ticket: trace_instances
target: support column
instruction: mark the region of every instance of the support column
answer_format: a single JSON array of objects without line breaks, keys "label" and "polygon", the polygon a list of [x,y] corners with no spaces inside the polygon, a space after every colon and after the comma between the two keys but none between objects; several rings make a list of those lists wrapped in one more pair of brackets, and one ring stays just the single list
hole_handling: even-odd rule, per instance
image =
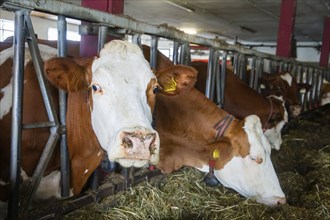
[{"label": "support column", "polygon": [[281,3],[281,9],[279,25],[278,32],[277,44],[276,55],[279,56],[288,58],[292,57],[291,50],[292,52],[291,47],[292,43],[294,26],[295,21],[296,5],[296,0],[282,0]]},{"label": "support column", "polygon": [[320,61],[319,66],[322,67],[328,67],[329,63],[330,42],[330,17],[326,17],[324,20],[324,24],[323,35],[321,52],[320,57]]},{"label": "support column", "polygon": [[[85,7],[102,11],[105,11],[112,14],[121,14],[123,13],[124,5],[124,0],[82,0],[81,4],[84,8]],[[98,44],[98,36],[88,35],[81,36],[80,52],[80,56],[85,57],[89,57],[94,56],[97,54]],[[107,39],[108,42],[111,39]]]}]

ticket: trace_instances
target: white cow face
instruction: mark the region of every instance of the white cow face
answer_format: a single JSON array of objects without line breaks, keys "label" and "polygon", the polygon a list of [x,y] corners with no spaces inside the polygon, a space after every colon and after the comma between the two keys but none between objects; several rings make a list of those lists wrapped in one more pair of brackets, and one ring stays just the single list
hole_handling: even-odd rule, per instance
[{"label": "white cow face", "polygon": [[96,134],[101,145],[107,152],[111,161],[117,161],[123,166],[134,166],[139,167],[143,166],[149,161],[153,164],[158,163],[159,157],[159,138],[157,132],[151,127],[152,119],[152,106],[149,104],[154,102],[156,96],[150,91],[158,86],[155,77],[150,68],[148,63],[144,58],[143,53],[137,45],[122,41],[112,41],[106,45],[100,53],[100,57],[94,60],[92,67],[92,84],[91,84],[93,103],[92,112],[92,123],[93,129]]},{"label": "white cow face", "polygon": [[251,198],[261,203],[271,206],[276,206],[274,205],[285,203],[285,196],[281,188],[270,158],[270,154],[271,150],[270,145],[263,134],[260,121],[257,116],[252,115],[245,118],[245,124],[244,129],[247,134],[249,143],[251,147],[249,155],[243,158],[241,157],[235,157],[225,165],[223,169],[215,171],[215,175],[221,182],[225,186],[232,188],[247,198]]}]

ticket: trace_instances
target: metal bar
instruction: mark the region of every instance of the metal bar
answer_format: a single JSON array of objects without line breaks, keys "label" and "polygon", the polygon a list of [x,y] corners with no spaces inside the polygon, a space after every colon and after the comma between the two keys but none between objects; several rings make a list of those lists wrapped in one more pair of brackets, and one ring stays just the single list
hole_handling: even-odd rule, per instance
[{"label": "metal bar", "polygon": [[151,36],[151,40],[150,55],[150,65],[151,69],[154,69],[155,70],[157,66],[157,53],[158,41],[158,37],[154,36]]},{"label": "metal bar", "polygon": [[242,55],[241,58],[241,66],[240,70],[241,74],[240,73],[242,81],[244,81],[246,84],[247,80],[246,72],[247,66],[247,57],[244,55]]},{"label": "metal bar", "polygon": [[22,128],[26,130],[27,129],[43,128],[52,127],[56,126],[57,125],[53,122],[37,122],[39,123],[34,123],[24,124],[23,123]]},{"label": "metal bar", "polygon": [[179,51],[180,43],[178,41],[174,41],[173,46],[173,61],[174,65],[177,65],[179,61]]},{"label": "metal bar", "polygon": [[239,55],[240,54],[236,53],[234,55],[233,68],[234,75],[235,73],[237,75],[239,67]]},{"label": "metal bar", "polygon": [[213,85],[215,86],[216,90],[216,103],[219,107],[221,104],[221,93],[220,78],[220,74],[219,57],[219,52],[217,49],[214,53],[214,80],[215,78]]},{"label": "metal bar", "polygon": [[255,74],[256,76],[255,72],[256,74],[255,68],[256,70],[256,57],[253,57],[251,63],[251,69],[250,73],[249,84],[250,88],[254,88],[256,83]]},{"label": "metal bar", "polygon": [[[61,164],[60,168],[61,172],[61,196],[65,198],[66,197],[70,196],[70,173],[69,156],[67,144],[67,138],[66,134],[61,134],[60,149],[60,164]],[[58,57],[67,57],[67,41],[66,37],[67,27],[66,18],[59,14],[57,23],[58,35]],[[59,113],[60,123],[62,126],[66,126],[66,119],[67,99],[67,95],[65,91],[59,89]]]},{"label": "metal bar", "polygon": [[213,72],[213,62],[214,48],[210,47],[212,48],[209,48],[209,55],[207,71],[206,85],[205,92],[205,96],[210,99],[211,95],[211,84]]},{"label": "metal bar", "polygon": [[14,42],[14,51],[13,74],[13,91],[12,98],[13,102],[12,106],[11,139],[11,149],[10,172],[10,188],[8,206],[8,219],[18,219],[19,201],[20,170],[21,155],[22,119],[22,108],[23,102],[22,102],[24,83],[24,64],[25,42],[24,44],[25,30],[24,17],[27,12],[23,10],[15,11],[15,19]]},{"label": "metal bar", "polygon": [[141,34],[133,34],[132,37],[132,42],[136,44],[142,49],[141,36]]},{"label": "metal bar", "polygon": [[110,26],[115,26],[124,28],[135,32],[164,37],[164,38],[183,41],[211,47],[224,50],[236,51],[244,54],[248,54],[260,57],[299,63],[298,61],[294,61],[290,59],[259,52],[242,46],[229,44],[220,39],[210,39],[188,34],[172,27],[167,27],[163,25],[152,25],[134,20],[130,18],[108,13],[93,9],[81,7],[77,5],[71,4],[56,0],[48,1],[13,0],[0,0],[0,3],[4,9],[9,10],[16,7],[23,7],[52,14],[63,15],[71,18],[98,23],[105,23]]},{"label": "metal bar", "polygon": [[26,27],[27,35],[28,35],[27,40],[29,47],[32,59],[40,87],[44,103],[47,113],[49,121],[53,121],[58,125],[59,125],[59,121],[56,112],[52,96],[51,95],[50,88],[48,82],[45,78],[44,74],[43,73],[43,63],[38,46],[37,40],[35,34],[31,20],[30,15],[26,15],[25,18]]},{"label": "metal bar", "polygon": [[108,27],[106,26],[101,25],[100,27],[99,25],[98,34],[98,40],[97,49],[98,53],[100,52],[104,45],[107,41],[107,35]]},{"label": "metal bar", "polygon": [[224,106],[225,98],[225,91],[226,81],[227,67],[226,69],[227,63],[226,64],[227,58],[227,52],[223,52],[222,57],[222,62],[220,74],[220,86],[221,96],[220,107],[222,107]]}]

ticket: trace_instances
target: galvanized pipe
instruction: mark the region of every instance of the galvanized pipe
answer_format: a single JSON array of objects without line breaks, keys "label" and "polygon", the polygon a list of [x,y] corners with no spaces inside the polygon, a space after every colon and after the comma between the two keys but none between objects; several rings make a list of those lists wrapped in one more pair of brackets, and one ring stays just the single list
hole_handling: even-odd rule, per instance
[{"label": "galvanized pipe", "polygon": [[254,88],[257,80],[256,77],[256,70],[255,72],[256,66],[256,57],[253,57],[251,63],[251,69],[250,73],[249,84],[250,88]]},{"label": "galvanized pipe", "polygon": [[222,62],[220,74],[220,92],[221,90],[220,97],[220,107],[222,107],[224,106],[225,98],[225,91],[226,81],[227,67],[226,69],[227,63],[227,52],[224,51],[222,55]]},{"label": "galvanized pipe", "polygon": [[97,47],[98,53],[102,50],[102,49],[107,41],[107,37],[108,27],[103,25],[100,25],[98,31],[98,45],[97,43],[98,49]]},{"label": "galvanized pipe", "polygon": [[211,84],[213,76],[213,62],[214,48],[210,47],[212,48],[209,48],[209,55],[207,71],[206,86],[205,91],[205,95],[209,100],[211,97]]},{"label": "galvanized pipe", "polygon": [[22,126],[22,108],[23,102],[22,102],[24,83],[24,61],[25,45],[24,41],[25,33],[25,26],[24,17],[27,12],[24,10],[20,10],[15,12],[15,19],[14,42],[14,51],[13,74],[12,108],[11,135],[11,149],[10,172],[10,188],[8,206],[8,219],[18,219],[19,205],[19,192],[20,178],[21,156],[21,148]]},{"label": "galvanized pipe", "polygon": [[141,36],[141,34],[133,34],[132,37],[132,42],[136,44],[142,49]]},{"label": "galvanized pipe", "polygon": [[173,46],[173,61],[174,65],[177,65],[179,62],[179,51],[180,43],[178,41],[174,41]]},{"label": "galvanized pipe", "polygon": [[[60,149],[60,164],[61,164],[60,168],[61,172],[61,196],[65,198],[70,196],[70,173],[69,156],[67,144],[67,134],[61,134]],[[57,23],[58,35],[58,57],[66,57],[67,55],[67,27],[66,18],[59,14]],[[66,126],[66,121],[67,99],[67,95],[65,91],[59,89],[59,113],[60,123],[62,126]]]},{"label": "galvanized pipe", "polygon": [[151,40],[150,55],[150,65],[151,69],[154,69],[155,70],[157,66],[157,56],[158,40],[159,38],[155,36],[151,36]]}]

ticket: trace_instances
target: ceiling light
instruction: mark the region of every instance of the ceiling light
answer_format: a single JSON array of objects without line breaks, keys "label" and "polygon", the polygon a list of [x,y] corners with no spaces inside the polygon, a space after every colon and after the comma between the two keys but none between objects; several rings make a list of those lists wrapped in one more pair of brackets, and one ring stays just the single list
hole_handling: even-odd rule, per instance
[{"label": "ceiling light", "polygon": [[190,5],[188,5],[188,3],[184,1],[176,0],[166,0],[164,1],[174,6],[182,9],[189,12],[195,12],[196,10],[195,8]]},{"label": "ceiling light", "polygon": [[180,30],[188,34],[192,34],[193,35],[197,33],[197,30],[193,28],[184,28],[180,29]]}]

